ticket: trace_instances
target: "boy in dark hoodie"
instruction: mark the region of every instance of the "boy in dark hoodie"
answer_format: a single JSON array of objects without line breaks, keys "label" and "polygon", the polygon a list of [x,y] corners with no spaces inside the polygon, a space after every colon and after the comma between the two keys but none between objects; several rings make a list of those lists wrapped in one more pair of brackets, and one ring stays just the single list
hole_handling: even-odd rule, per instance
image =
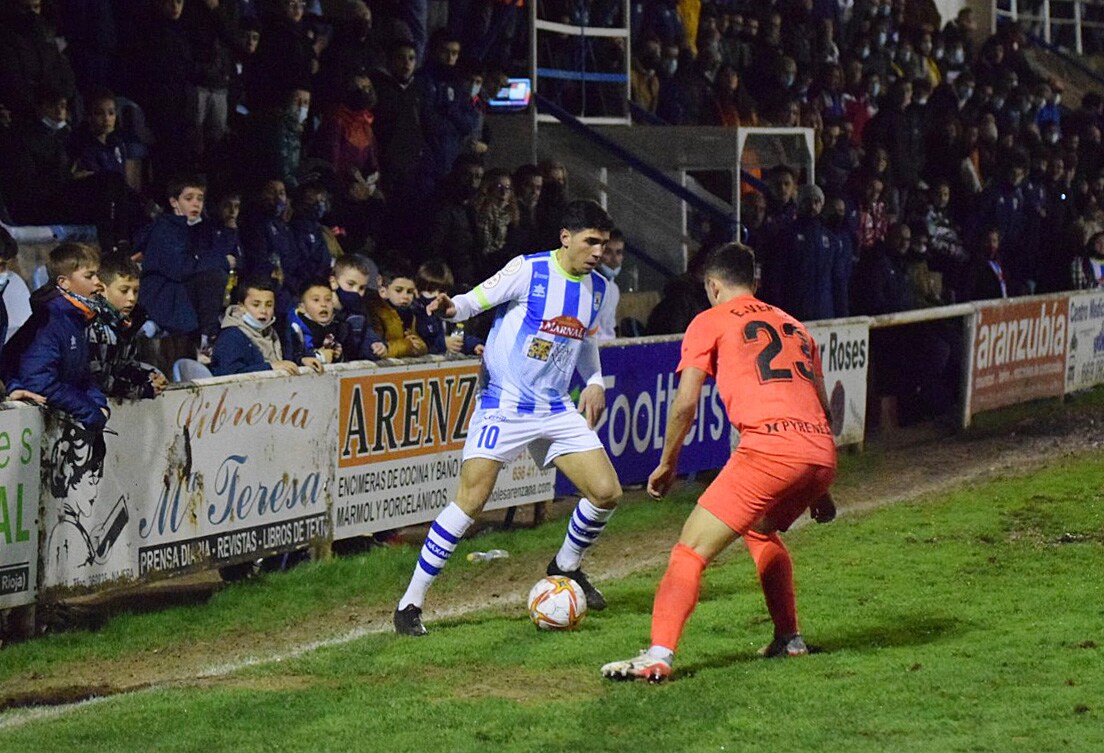
[{"label": "boy in dark hoodie", "polygon": [[100,257],[95,247],[79,243],[64,243],[51,250],[47,264],[50,282],[32,295],[32,316],[5,347],[0,375],[10,391],[24,390],[43,396],[48,407],[65,411],[88,430],[101,431],[107,422],[109,411],[104,393],[94,381],[89,365],[87,330],[96,315],[93,297],[103,290],[98,275]]},{"label": "boy in dark hoodie", "polygon": [[[271,277],[263,276],[243,283],[241,303],[230,307],[224,317],[220,334],[215,342],[210,369],[214,375],[219,376],[269,370],[280,371],[289,375],[298,375],[298,365],[284,358],[280,341],[274,329],[276,289]],[[322,371],[320,363],[315,371]]]},{"label": "boy in dark hoodie", "polygon": [[300,297],[300,304],[289,313],[282,343],[285,356],[294,362],[306,365],[308,360],[314,359],[323,364],[340,363],[343,352],[342,343],[343,325],[336,320],[335,295],[328,280],[322,278],[306,282]]},{"label": "boy in dark hoodie", "polygon": [[417,294],[411,306],[414,315],[415,331],[425,342],[430,354],[445,354],[449,353],[481,356],[484,349],[483,341],[467,332],[463,323],[453,324],[451,331],[446,333],[447,322],[437,316],[427,313],[427,306],[441,294],[452,295],[455,283],[452,271],[446,263],[438,259],[432,259],[421,264],[416,274],[415,283]]},{"label": "boy in dark hoodie", "polygon": [[172,212],[160,215],[137,245],[143,253],[139,301],[151,320],[169,335],[162,344],[162,353],[169,365],[180,357],[196,358],[196,349],[204,346],[219,333],[219,315],[229,270],[238,261],[214,244],[214,224],[204,220],[206,182],[196,177],[184,177],[171,180],[168,187],[168,201]]},{"label": "boy in dark hoodie", "polygon": [[387,348],[381,337],[368,323],[365,293],[370,285],[375,286],[379,284],[379,273],[374,263],[365,256],[353,254],[340,257],[335,262],[330,279],[330,285],[336,296],[335,305],[337,309],[334,320],[343,325],[341,342],[344,361],[375,360],[387,354]]},{"label": "boy in dark hoodie", "polygon": [[411,357],[425,355],[428,351],[426,343],[416,332],[414,326],[414,312],[411,307],[416,294],[413,271],[403,260],[392,260],[380,273],[381,283],[378,289],[378,296],[370,296],[366,298],[369,326],[382,336],[386,345],[386,356],[392,358]]},{"label": "boy in dark hoodie", "polygon": [[98,271],[104,292],[97,299],[97,315],[88,329],[90,368],[94,378],[106,396],[127,399],[152,398],[161,393],[167,384],[166,378],[159,370],[138,360],[139,334],[145,319],[144,312],[136,309],[140,286],[140,271],[134,262],[124,257],[113,257],[104,261]]}]

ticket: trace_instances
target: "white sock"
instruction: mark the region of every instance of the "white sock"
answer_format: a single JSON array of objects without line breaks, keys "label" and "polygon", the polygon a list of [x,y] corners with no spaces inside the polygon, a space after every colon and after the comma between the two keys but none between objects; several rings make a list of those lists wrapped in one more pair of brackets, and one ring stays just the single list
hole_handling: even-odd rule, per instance
[{"label": "white sock", "polygon": [[614,512],[614,508],[606,509],[596,507],[585,498],[581,498],[570,519],[564,542],[556,557],[557,564],[563,571],[573,571],[580,567],[583,555],[599,536]]},{"label": "white sock", "polygon": [[672,649],[657,645],[652,645],[649,649],[647,653],[654,658],[666,661],[669,664],[673,664],[674,652]]},{"label": "white sock", "polygon": [[407,589],[399,602],[398,608],[402,609],[411,604],[422,607],[427,591],[455,549],[460,540],[474,521],[453,501],[440,513],[432,525],[423,544],[418,561]]}]

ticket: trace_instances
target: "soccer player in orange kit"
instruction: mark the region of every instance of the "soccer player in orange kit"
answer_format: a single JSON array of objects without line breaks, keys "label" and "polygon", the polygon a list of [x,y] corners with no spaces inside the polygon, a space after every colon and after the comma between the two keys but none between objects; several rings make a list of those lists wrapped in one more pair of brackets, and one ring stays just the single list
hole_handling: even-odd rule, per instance
[{"label": "soccer player in orange kit", "polygon": [[608,678],[661,682],[670,676],[674,656],[684,625],[698,602],[703,568],[738,537],[743,537],[756,566],[774,628],[774,640],[759,653],[768,656],[796,656],[808,653],[797,622],[791,558],[777,531],[785,531],[807,508],[819,523],[834,519],[835,506],[828,489],[836,474],[836,454],[818,350],[804,326],[783,311],[755,298],[755,261],[752,249],[733,242],[712,252],[704,268],[705,286],[712,307],[692,320],[683,338],[679,390],[670,411],[661,461],[648,479],[648,493],[660,499],[674,484],[682,444],[695,419],[702,384],[708,376],[714,377],[729,419],[740,435],[739,445],[687,519],[655,596],[650,648],[635,658],[606,664],[601,671]]}]

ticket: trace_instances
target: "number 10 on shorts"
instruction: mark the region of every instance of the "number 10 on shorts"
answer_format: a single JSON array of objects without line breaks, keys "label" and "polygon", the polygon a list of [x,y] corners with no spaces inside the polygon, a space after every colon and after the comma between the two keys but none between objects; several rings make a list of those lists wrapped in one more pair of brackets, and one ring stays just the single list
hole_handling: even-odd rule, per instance
[{"label": "number 10 on shorts", "polygon": [[500,430],[497,425],[485,425],[480,428],[479,435],[477,441],[477,447],[485,449],[493,449],[497,443],[499,436]]}]

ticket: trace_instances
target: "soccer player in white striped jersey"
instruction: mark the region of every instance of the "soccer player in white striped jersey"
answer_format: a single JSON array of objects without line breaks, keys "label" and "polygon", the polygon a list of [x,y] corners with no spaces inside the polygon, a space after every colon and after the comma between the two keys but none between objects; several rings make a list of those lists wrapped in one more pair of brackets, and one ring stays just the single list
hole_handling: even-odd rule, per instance
[{"label": "soccer player in white striped jersey", "polygon": [[[441,293],[426,310],[450,321],[463,321],[483,311],[498,308],[483,356],[483,381],[479,404],[471,419],[456,497],[432,523],[410,582],[393,615],[396,632],[406,635],[425,635],[421,617],[426,592],[490,496],[501,467],[527,449],[539,466],[555,465],[583,494],[570,520],[563,545],[547,567],[547,575],[568,575],[584,589],[589,609],[604,610],[606,600],[581,569],[582,556],[604,528],[622,494],[617,475],[593,428],[606,405],[596,339],[598,315],[605,303],[607,282],[596,270],[614,224],[606,212],[593,201],[573,201],[565,208],[558,249],[512,259],[503,269],[468,293],[451,298]],[[585,383],[576,409],[568,390],[576,369]]]}]

